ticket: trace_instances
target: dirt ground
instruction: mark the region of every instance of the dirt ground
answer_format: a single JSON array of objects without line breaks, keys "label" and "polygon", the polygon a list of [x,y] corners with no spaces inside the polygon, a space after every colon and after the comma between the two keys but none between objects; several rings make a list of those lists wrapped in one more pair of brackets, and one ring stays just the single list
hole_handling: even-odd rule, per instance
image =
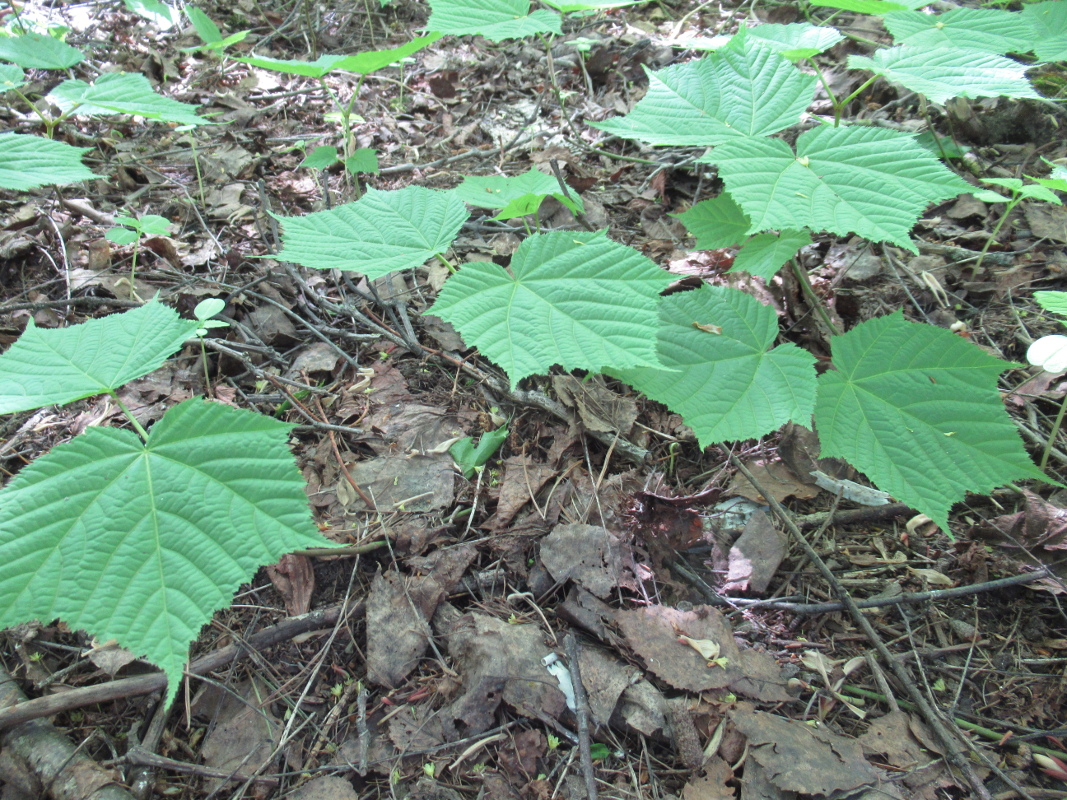
[{"label": "dirt ground", "polygon": [[[818,458],[818,439],[791,425],[778,435],[701,450],[679,417],[615,380],[558,374],[528,379],[514,392],[494,364],[467,349],[450,325],[422,314],[446,276],[434,263],[368,283],[360,274],[305,269],[271,257],[282,248],[277,220],[355,200],[362,186],[453,188],[465,176],[556,170],[585,203],[586,221],[696,285],[702,280],[743,287],[780,312],[782,337],[828,359],[828,337],[787,269],[769,283],[728,273],[731,254],[696,250],[675,215],[720,188],[695,149],[647,149],[585,125],[628,111],[656,69],[693,55],[663,43],[671,35],[728,33],[753,22],[793,22],[804,18],[794,3],[654,3],[568,20],[550,55],[538,39],[492,42],[446,36],[400,67],[318,81],[253,68],[210,52],[182,52],[198,42],[191,30],[161,32],[116,3],[27,8],[69,28],[94,65],[145,74],[219,124],[190,131],[123,118],[75,119],[61,126],[59,138],[86,147],[107,180],[29,193],[0,192],[0,345],[15,341],[29,321],[55,328],[137,305],[128,279],[132,250],[102,237],[117,213],[161,214],[174,224],[140,250],[134,289],[186,314],[206,296],[225,299],[233,326],[212,332],[209,388],[193,348],[121,393],[146,426],[171,405],[207,391],[216,399],[295,423],[291,443],[323,534],[347,547],[339,551],[305,551],[265,569],[233,599],[195,643],[190,672],[170,713],[161,712],[158,691],[134,689],[154,668],[50,619],[4,633],[1,663],[27,698],[47,698],[51,723],[15,726],[1,709],[3,800],[67,791],[43,776],[76,763],[93,775],[60,797],[509,799],[509,798],[1067,798],[1067,493],[1052,484],[971,497],[952,512],[950,533],[899,504],[864,506],[839,498],[807,477],[815,467],[837,478],[865,481],[846,465]],[[1058,326],[1032,300],[1034,289],[1067,289],[1067,215],[1061,207],[1020,205],[979,263],[1001,211],[967,196],[930,209],[914,232],[918,254],[822,236],[801,254],[820,301],[843,328],[902,308],[907,318],[961,331],[980,346],[1011,362]],[[349,4],[236,1],[202,7],[224,32],[253,32],[227,53],[306,59],[404,44],[425,23],[430,9],[411,0]],[[967,100],[948,113],[879,81],[856,101],[858,115],[954,137],[981,174],[1015,177],[1065,155],[1063,114],[1035,101]],[[117,408],[99,398],[0,419],[0,469],[5,477],[90,425],[125,424]],[[1015,365],[1002,375],[1005,402],[1031,452],[1039,458],[1067,389],[1063,379]],[[380,173],[360,176],[299,166],[316,145],[343,146],[339,121],[324,87],[345,102],[355,94],[354,147],[378,150]],[[527,233],[521,222],[473,215],[448,257],[505,263]],[[447,446],[507,425],[497,454],[469,478],[457,473]],[[843,65],[863,45],[847,40],[819,58],[835,90],[862,80]],[[34,117],[16,104],[0,110],[3,129],[40,133]],[[580,228],[573,213],[546,200],[539,223],[546,229]],[[20,735],[60,764],[45,772],[17,755]],[[1036,84],[1062,101],[1067,73],[1044,67]],[[861,37],[885,35],[856,14],[834,23]],[[1054,444],[1049,475],[1067,480],[1067,444]],[[561,688],[560,666],[575,689],[574,709]]]}]

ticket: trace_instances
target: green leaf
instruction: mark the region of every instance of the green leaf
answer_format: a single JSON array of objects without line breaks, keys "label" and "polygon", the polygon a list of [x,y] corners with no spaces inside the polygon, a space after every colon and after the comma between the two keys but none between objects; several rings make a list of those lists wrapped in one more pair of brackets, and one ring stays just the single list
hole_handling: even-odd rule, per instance
[{"label": "green leaf", "polygon": [[1067,292],[1061,291],[1035,291],[1033,297],[1038,304],[1047,311],[1057,314],[1063,317],[1067,318]]},{"label": "green leaf", "polygon": [[246,30],[237,32],[223,38],[221,31],[205,12],[194,6],[186,6],[186,12],[203,44],[198,46],[183,48],[183,52],[193,52],[201,50],[209,50],[220,52],[232,45],[245,39],[250,32]]},{"label": "green leaf", "polygon": [[148,214],[141,217],[138,221],[138,228],[145,234],[156,236],[164,236],[168,234],[171,221],[164,216]]},{"label": "green leaf", "polygon": [[139,232],[128,228],[120,227],[116,227],[105,230],[105,238],[109,241],[116,244],[124,246],[132,244],[138,241],[140,237]]},{"label": "green leaf", "polygon": [[1058,205],[1062,205],[1062,202],[1053,190],[1040,184],[1028,184],[1023,186],[1020,193],[1024,199],[1033,199]]},{"label": "green leaf", "polygon": [[449,278],[429,312],[455,325],[468,345],[475,347],[505,370],[513,387],[525,376],[547,372],[555,364],[566,370],[583,369],[600,372],[608,367],[659,366],[655,344],[659,293],[670,283],[671,277],[634,249],[612,242],[602,233],[555,232],[528,237],[513,254],[509,272],[492,262],[470,262]]},{"label": "green leaf", "polygon": [[421,266],[430,258],[447,250],[469,215],[465,206],[452,192],[437,192],[423,187],[410,186],[393,192],[370,189],[358,201],[301,217],[278,218],[283,225],[283,251],[277,256],[311,268],[350,270],[375,278],[399,270]]},{"label": "green leaf", "polygon": [[1067,167],[1050,161],[1042,157],[1042,160],[1051,170],[1049,175],[1044,178],[1036,178],[1031,176],[1027,176],[1036,183],[1047,188],[1062,192],[1067,192]]},{"label": "green leaf", "polygon": [[61,185],[83,180],[89,180],[99,177],[83,164],[81,160],[83,154],[91,149],[75,147],[38,136],[9,133],[0,133],[0,188],[23,191],[44,185]]},{"label": "green leaf", "polygon": [[822,126],[799,135],[796,154],[782,140],[750,138],[723,144],[702,160],[715,161],[729,193],[751,219],[750,233],[769,229],[824,230],[840,235],[855,233],[874,242],[888,241],[917,253],[908,233],[928,205],[970,190],[971,186],[945,168],[933,155],[916,143],[910,134],[878,128]]},{"label": "green leaf", "polygon": [[878,50],[873,57],[850,55],[848,62],[851,69],[866,69],[927,97],[930,101],[941,104],[954,97],[975,98],[979,97],[1006,96],[1018,98],[1041,98],[1024,75],[1030,67],[999,55],[975,50],[942,49],[932,50],[917,46],[908,45]]},{"label": "green leaf", "polygon": [[379,174],[380,169],[379,166],[377,149],[369,148],[360,148],[355,150],[351,156],[345,160],[345,166],[349,173],[354,174],[362,173],[369,174]]},{"label": "green leaf", "polygon": [[809,232],[785,230],[779,234],[767,233],[760,234],[747,241],[737,254],[730,272],[744,271],[769,281],[787,261],[795,256],[798,250],[813,243]]},{"label": "green leaf", "polygon": [[716,197],[701,201],[685,212],[675,215],[679,218],[690,233],[696,237],[695,248],[703,250],[737,246],[745,239],[751,227],[751,222],[739,206],[728,193],[724,192]]},{"label": "green leaf", "polygon": [[555,177],[532,168],[527,172],[514,177],[496,176],[482,177],[466,176],[461,184],[452,191],[465,202],[476,207],[503,210],[493,219],[504,220],[535,213],[545,197],[553,197],[577,214],[585,211],[580,199],[572,200],[563,194]]},{"label": "green leaf", "polygon": [[820,376],[815,418],[825,457],[843,457],[863,472],[881,489],[922,512],[947,531],[947,512],[953,503],[963,499],[966,492],[989,493],[994,487],[1023,478],[1044,478],[1031,461],[997,391],[997,376],[1012,364],[997,359],[949,331],[933,326],[907,322],[899,311],[889,316],[870,320],[831,341],[834,369]]},{"label": "green leaf", "polygon": [[195,125],[205,124],[209,122],[195,113],[195,107],[155,93],[146,77],[140,74],[128,73],[107,73],[102,75],[92,85],[77,79],[67,80],[54,88],[47,98],[65,113],[103,116],[119,114],[131,114],[158,121]]},{"label": "green leaf", "polygon": [[175,311],[154,300],[141,307],[61,329],[40,329],[29,319],[26,330],[12,346],[0,356],[0,413],[9,413],[69,402],[116,390],[124,384],[157,369],[192,336],[196,328],[196,321],[181,319]]},{"label": "green leaf", "polygon": [[810,0],[812,6],[830,8],[870,15],[882,15],[893,12],[918,8],[928,4],[929,0],[895,0],[891,3],[887,0]]},{"label": "green leaf", "polygon": [[1063,178],[1039,178],[1028,176],[1039,185],[1055,191],[1067,192],[1067,179]]},{"label": "green leaf", "polygon": [[125,7],[152,23],[165,32],[180,21],[181,12],[176,8],[155,0],[124,0]]},{"label": "green leaf", "polygon": [[79,50],[64,43],[49,35],[31,32],[17,37],[0,37],[0,60],[10,61],[25,69],[66,69],[80,63],[84,58],[84,54]]},{"label": "green leaf", "polygon": [[[194,310],[194,316],[198,322],[203,323],[207,321],[225,309],[226,301],[220,298],[208,298],[198,303]],[[229,326],[223,321],[216,321],[221,323],[220,327]]]},{"label": "green leaf", "polygon": [[185,9],[186,13],[200,38],[205,44],[211,44],[221,42],[223,37],[219,28],[207,14],[200,9],[191,5],[187,5]]},{"label": "green leaf", "polygon": [[4,64],[0,64],[0,92],[3,92],[20,87],[26,83],[25,75],[22,69],[14,65]]},{"label": "green leaf", "polygon": [[790,24],[765,24],[744,30],[748,37],[764,43],[791,61],[797,61],[814,56],[825,51],[845,38],[837,29],[830,27],[821,27],[806,23],[794,23]]},{"label": "green leaf", "polygon": [[791,420],[806,424],[810,421],[816,393],[814,357],[789,342],[769,350],[779,332],[776,312],[745,293],[732,288],[703,285],[698,290],[670,295],[661,301],[658,350],[664,369],[608,370],[611,374],[682,415],[686,425],[693,429],[702,447],[718,442],[756,438],[775,430]]},{"label": "green leaf", "polygon": [[0,493],[0,626],[58,618],[103,640],[112,639],[163,668],[169,681],[164,703],[170,703],[179,685],[190,646],[216,609],[227,606],[239,585],[252,579],[257,569],[296,549],[330,544],[317,533],[308,509],[303,480],[285,443],[290,426],[259,414],[193,398],[169,410],[152,429],[146,444],[130,431],[95,427],[23,468]]},{"label": "green leaf", "polygon": [[928,130],[916,135],[916,142],[939,158],[960,159],[964,157],[967,151],[962,148],[954,141],[950,137],[938,135],[932,131]]},{"label": "green leaf", "polygon": [[948,48],[978,50],[989,53],[1027,52],[1031,49],[1033,36],[1030,23],[1020,14],[997,9],[956,8],[938,16],[915,11],[892,12],[884,17],[884,24],[899,45],[908,45],[930,49]]},{"label": "green leaf", "polygon": [[[1035,184],[1024,184],[1021,179],[1011,178],[981,178],[982,183],[999,186],[1006,188],[1011,192],[1013,198],[1020,197],[1026,199],[1034,199],[1059,205],[1063,204],[1057,195],[1040,180]],[[1005,198],[999,198],[995,200],[987,199],[988,195],[983,192],[975,192],[975,197],[986,202],[1006,202]]]},{"label": "green leaf", "polygon": [[299,166],[308,168],[323,169],[327,168],[340,161],[339,154],[337,148],[332,146],[319,146],[306,156]]},{"label": "green leaf", "polygon": [[477,467],[483,466],[507,438],[509,433],[507,426],[503,425],[496,430],[483,433],[476,448],[471,437],[466,437],[454,443],[448,451],[462,471],[465,478],[470,479],[475,473]]},{"label": "green leaf", "polygon": [[1046,62],[1067,60],[1067,5],[1061,0],[1049,0],[1048,2],[1024,4],[1021,14],[1031,23],[1033,34],[1033,51],[1039,59]]},{"label": "green leaf", "polygon": [[558,14],[542,9],[530,12],[530,0],[429,0],[432,11],[426,29],[453,35],[481,35],[493,42],[530,36],[540,33],[561,33],[561,22]]},{"label": "green leaf", "polygon": [[545,4],[563,13],[569,13],[587,11],[599,11],[626,7],[643,3],[649,0],[544,0]]},{"label": "green leaf", "polygon": [[704,58],[649,73],[649,87],[645,96],[627,116],[591,125],[621,137],[640,140],[653,145],[712,146],[740,138],[769,135],[795,124],[813,99],[816,76],[804,74],[767,44],[745,39],[736,49],[732,46],[713,52]]},{"label": "green leaf", "polygon": [[377,51],[370,51],[353,55],[324,55],[313,61],[275,59],[256,56],[234,59],[253,66],[293,75],[320,78],[333,71],[342,71],[359,74],[369,74],[400,61],[442,37],[440,33],[431,33],[425,36],[415,38],[401,47]]}]

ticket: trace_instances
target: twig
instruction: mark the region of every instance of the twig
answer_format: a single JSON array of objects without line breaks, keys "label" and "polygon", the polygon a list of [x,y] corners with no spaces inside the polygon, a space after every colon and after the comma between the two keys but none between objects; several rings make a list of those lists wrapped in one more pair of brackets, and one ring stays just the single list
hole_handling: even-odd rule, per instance
[{"label": "twig", "polygon": [[[561,172],[557,159],[550,159],[549,164],[565,197],[574,203],[575,201],[570,192],[570,188],[566,183]],[[578,210],[573,212],[576,219],[587,231],[594,232],[596,230],[587,220],[583,212]]]},{"label": "twig", "polygon": [[15,311],[24,310],[32,311],[57,308],[65,308],[69,306],[83,306],[91,308],[105,306],[127,309],[141,307],[143,303],[108,298],[84,296],[85,297],[73,297],[63,300],[28,302],[14,302],[0,306],[0,315]]},{"label": "twig", "polygon": [[[148,753],[154,753],[160,742],[169,713],[169,709],[161,702],[158,702],[148,728],[143,738],[138,742],[136,738],[136,726],[130,734],[131,744],[131,754],[134,749],[140,749]],[[138,764],[135,769],[131,770],[127,778],[132,793],[140,800],[146,800],[153,795],[155,784],[155,771],[151,764]]]},{"label": "twig", "polygon": [[838,510],[834,513],[826,512],[818,512],[798,517],[795,521],[797,526],[802,530],[823,527],[828,519],[838,524],[864,523],[884,520],[899,516],[911,515],[918,513],[908,505],[901,503],[891,503],[880,506],[873,506],[856,509]]},{"label": "twig", "polygon": [[[326,430],[329,439],[340,469],[348,482],[358,495],[367,507],[367,511],[372,513],[377,511],[376,506],[361,488],[350,473],[342,457],[333,430]],[[328,424],[328,418],[324,411],[320,400],[316,396],[315,399],[316,406],[325,423]]]},{"label": "twig", "polygon": [[[860,609],[931,601],[977,594],[982,592],[993,591],[1011,586],[1027,584],[1047,577],[1052,573],[1046,568],[1041,568],[1036,571],[980,583],[946,589],[896,595],[884,598],[873,598],[852,601]],[[761,607],[790,611],[794,613],[805,614],[829,613],[846,609],[847,605],[842,602],[832,602],[808,604],[768,601],[760,603]]]},{"label": "twig", "polygon": [[[500,154],[511,148],[535,139],[537,135],[531,135],[522,139],[517,136],[510,142],[502,146],[485,150],[475,149],[451,156],[446,157],[427,163],[408,163],[382,168],[380,174],[387,175],[413,171],[417,169],[421,171],[453,163],[457,161],[478,157],[487,158]],[[520,126],[520,135],[526,126]]]},{"label": "twig", "polygon": [[586,788],[587,800],[597,800],[598,796],[591,754],[589,723],[590,712],[586,695],[581,679],[579,663],[579,644],[573,630],[566,634],[564,641],[575,701],[578,741],[580,760]]},{"label": "twig", "polygon": [[[168,677],[162,672],[148,674],[76,689],[23,702],[0,711],[0,731],[30,720],[49,716],[98,703],[148,694],[165,689]],[[226,646],[193,661],[186,671],[189,675],[202,675],[213,671],[253,651],[261,650],[304,633],[337,624],[342,615],[342,605],[338,604],[300,616],[287,618],[276,624],[261,631],[245,640]],[[350,605],[346,618],[362,615],[366,611],[362,600]]]},{"label": "twig", "polygon": [[217,770],[201,765],[181,761],[158,755],[140,746],[134,746],[128,751],[122,760],[129,764],[216,779],[233,782],[241,782],[249,780],[271,786],[276,786],[278,782],[277,778],[266,776],[247,776],[241,773],[235,773],[225,770]]},{"label": "twig", "polygon": [[947,760],[965,776],[980,800],[992,800],[992,796],[965,755],[958,738],[946,725],[915,684],[904,665],[899,660],[895,659],[870,622],[827,565],[805,538],[788,513],[769,491],[762,488],[756,478],[735,455],[731,455],[731,462],[768,501],[772,509],[813,564],[817,567],[878,653],[907,691],[909,696],[944,747]]}]

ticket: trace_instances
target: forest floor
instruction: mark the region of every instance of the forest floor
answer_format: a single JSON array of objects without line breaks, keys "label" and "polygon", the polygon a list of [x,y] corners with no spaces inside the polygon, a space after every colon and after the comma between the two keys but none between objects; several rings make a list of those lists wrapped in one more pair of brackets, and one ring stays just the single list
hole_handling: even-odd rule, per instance
[{"label": "forest floor", "polygon": [[[615,381],[554,374],[508,392],[506,380],[478,381],[441,353],[459,353],[486,375],[500,376],[441,320],[423,315],[448,273],[433,263],[369,283],[358,274],[304,269],[272,258],[282,247],[276,215],[296,216],[354,201],[361,187],[345,171],[300,166],[315,146],[344,147],[331,93],[358,113],[353,146],[377,149],[381,172],[358,176],[361,186],[454,188],[464,176],[556,171],[584,201],[586,221],[680,275],[743,287],[778,310],[784,337],[827,359],[830,343],[789,271],[770,281],[726,275],[729,251],[695,251],[676,215],[717,189],[715,177],[692,162],[702,151],[641,148],[585,125],[630,110],[647,85],[646,73],[693,54],[665,43],[671,37],[733,32],[741,24],[803,20],[794,4],[659,3],[569,19],[549,58],[541,41],[447,37],[364,80],[338,71],[319,81],[257,69],[210,52],[183,52],[199,42],[190,27],[162,31],[113,2],[24,10],[63,26],[97,66],[139,73],[220,124],[185,130],[118,117],[67,122],[57,134],[71,144],[94,147],[89,164],[107,179],[56,190],[0,194],[0,344],[13,342],[31,319],[47,329],[130,308],[130,249],[103,238],[116,215],[160,214],[173,224],[141,247],[134,289],[188,314],[205,297],[225,298],[231,327],[211,332],[223,349],[209,350],[210,387],[193,348],[120,394],[146,426],[179,401],[202,394],[296,424],[291,439],[319,528],[346,550],[290,555],[246,585],[193,646],[193,661],[246,641],[242,654],[186,681],[170,713],[160,712],[158,693],[88,698],[51,715],[55,731],[142,798],[588,798],[593,785],[601,798],[956,798],[1067,798],[1067,773],[1043,772],[1034,749],[1066,758],[1067,612],[1064,608],[1067,494],[1048,486],[967,499],[944,532],[902,505],[859,506],[811,483],[812,467],[862,482],[863,476],[818,459],[818,439],[798,425],[759,440],[701,449],[680,418]],[[975,268],[1003,208],[964,196],[929,210],[914,233],[919,253],[824,236],[801,254],[820,300],[845,329],[893,310],[961,332],[997,356],[1024,363],[1027,343],[1058,328],[1031,300],[1034,289],[1065,288],[1067,216],[1060,207],[1021,205]],[[427,22],[424,4],[235,3],[202,6],[224,33],[252,30],[226,53],[302,58],[400,46]],[[1067,154],[1062,132],[1025,101],[968,101],[966,123],[878,81],[855,103],[914,131],[930,123],[991,175],[1014,177]],[[144,662],[116,659],[58,621],[45,621],[3,635],[3,664],[29,698],[67,695],[154,670]],[[0,467],[5,476],[89,426],[123,423],[114,405],[95,399],[2,420]],[[1067,384],[1017,364],[1002,375],[1006,404],[1036,459],[1047,440]],[[495,222],[490,211],[466,224],[448,259],[506,261],[527,234],[521,220]],[[482,471],[457,473],[447,446],[505,426],[508,435]],[[863,80],[843,64],[864,47],[848,39],[819,58],[833,86],[846,94]],[[586,700],[570,710],[546,655],[577,664]],[[48,790],[10,765],[0,768],[6,799]],[[539,213],[542,229],[580,229],[574,214],[550,198]],[[834,21],[843,32],[884,39],[875,19],[846,13]],[[0,111],[5,129],[35,130],[35,118],[14,106]],[[1067,481],[1063,439],[1050,458],[1049,475]],[[796,540],[802,534],[833,574],[831,584]],[[322,299],[361,312],[362,318],[329,317]],[[864,606],[859,619],[836,601],[841,587]],[[782,503],[795,532],[766,504]]]}]

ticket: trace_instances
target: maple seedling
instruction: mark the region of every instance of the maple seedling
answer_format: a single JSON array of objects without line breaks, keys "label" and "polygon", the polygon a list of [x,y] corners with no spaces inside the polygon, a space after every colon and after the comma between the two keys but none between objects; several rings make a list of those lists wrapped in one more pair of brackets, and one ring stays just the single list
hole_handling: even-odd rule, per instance
[{"label": "maple seedling", "polygon": [[226,57],[225,52],[228,47],[245,39],[250,32],[249,30],[243,30],[224,37],[216,24],[201,9],[188,4],[185,9],[188,16],[202,43],[193,47],[185,48],[181,52],[196,52],[203,51],[214,52],[219,56],[220,62],[224,64]]},{"label": "maple seedling", "polygon": [[1005,209],[986,242],[974,267],[975,273],[979,270],[986,254],[1015,207],[1025,199],[1034,199],[1061,205],[1061,201],[1052,189],[1038,183],[1026,184],[1019,178],[982,178],[981,182],[1007,189],[1011,193],[1011,197],[1006,197],[992,190],[985,189],[972,192],[975,198],[987,203],[1006,203]]},{"label": "maple seedling", "polygon": [[229,321],[212,319],[224,309],[226,304],[224,300],[217,298],[209,298],[200,302],[194,309],[194,316],[198,324],[195,333],[199,340],[205,381],[205,393],[210,397],[211,389],[204,339],[210,329],[229,327]]},{"label": "maple seedling", "polygon": [[110,242],[121,245],[133,245],[133,249],[129,282],[131,298],[139,299],[136,294],[135,283],[135,276],[139,252],[142,239],[147,236],[163,236],[167,235],[170,222],[167,218],[157,215],[146,215],[139,218],[128,216],[119,216],[114,218],[116,225],[105,232],[105,238]]},{"label": "maple seedling", "polygon": [[307,154],[299,166],[313,169],[324,170],[328,169],[336,164],[343,164],[347,173],[353,177],[356,200],[362,196],[358,181],[358,174],[378,174],[380,170],[377,150],[372,148],[356,148],[348,157],[342,157],[337,148],[332,146],[319,146]]},{"label": "maple seedling", "polygon": [[0,415],[107,394],[123,409],[135,430],[95,426],[28,464],[0,492],[0,627],[59,618],[103,641],[112,639],[163,668],[167,676],[166,705],[173,700],[188,657],[188,647],[215,610],[228,604],[235,590],[261,567],[296,549],[328,545],[313,523],[300,473],[286,443],[291,426],[261,414],[193,397],[171,408],[147,432],[117,395],[120,387],[155,370],[211,320],[187,320],[154,299],[141,307],[60,329],[40,329],[31,320],[22,336],[0,357]]},{"label": "maple seedling", "polygon": [[[1031,344],[1027,351],[1027,359],[1029,363],[1040,368],[1049,373],[1058,374],[1067,371],[1067,336],[1059,335],[1050,335],[1038,339]],[[1035,300],[1045,309],[1062,317],[1067,317],[1067,292],[1059,291],[1039,291],[1034,293]],[[1061,428],[1067,406],[1067,395],[1061,404],[1051,432],[1044,448],[1040,465],[1042,469],[1046,467],[1053,445]]]},{"label": "maple seedling", "polygon": [[493,431],[489,431],[482,434],[476,447],[472,437],[466,437],[454,443],[449,449],[450,454],[465,477],[469,480],[494,454],[510,433],[505,425]]}]

